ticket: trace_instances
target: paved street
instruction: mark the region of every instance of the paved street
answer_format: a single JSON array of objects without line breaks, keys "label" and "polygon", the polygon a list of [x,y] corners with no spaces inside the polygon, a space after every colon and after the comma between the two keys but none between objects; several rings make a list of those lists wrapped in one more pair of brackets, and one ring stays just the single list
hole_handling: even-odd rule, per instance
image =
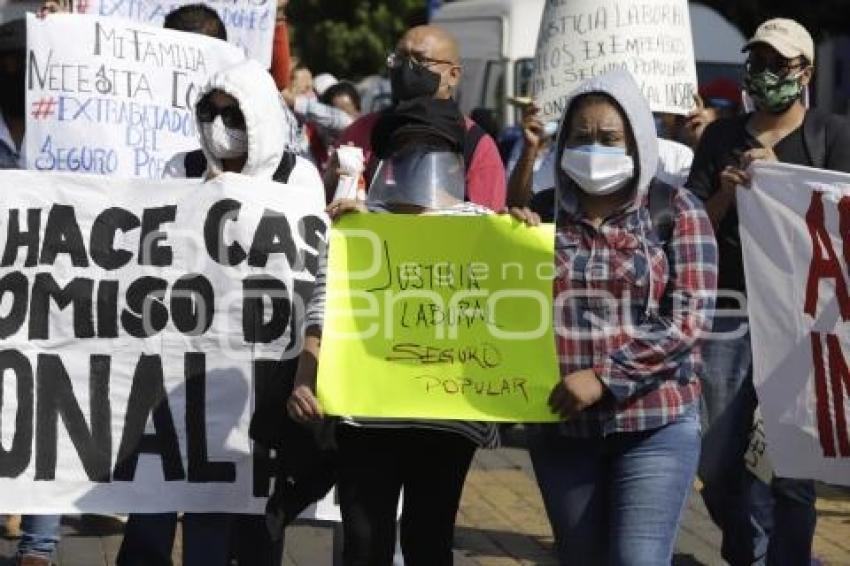
[{"label": "paved street", "polygon": [[[457,566],[500,566],[557,565],[550,553],[552,538],[545,516],[541,499],[532,475],[526,451],[520,448],[503,448],[495,451],[480,451],[467,481],[457,524],[456,561]],[[59,556],[59,566],[112,566],[121,540],[121,522],[86,516],[66,518]],[[825,565],[850,566],[850,492],[820,486],[818,505],[819,516],[815,552]],[[724,564],[719,557],[719,533],[711,523],[698,495],[693,492],[679,537],[674,562],[677,566],[716,565]],[[288,530],[285,566],[320,566],[332,563],[333,529],[330,525],[300,524]],[[14,539],[0,539],[0,566],[11,566]],[[175,566],[179,565],[180,548],[175,548]]]}]

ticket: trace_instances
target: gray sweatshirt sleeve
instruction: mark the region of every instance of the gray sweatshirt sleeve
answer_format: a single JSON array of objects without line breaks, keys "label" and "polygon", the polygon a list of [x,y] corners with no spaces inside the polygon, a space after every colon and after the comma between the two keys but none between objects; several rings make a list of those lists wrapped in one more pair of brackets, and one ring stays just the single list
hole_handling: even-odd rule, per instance
[{"label": "gray sweatshirt sleeve", "polygon": [[328,246],[324,245],[320,251],[319,262],[315,283],[311,297],[308,302],[306,311],[305,324],[305,328],[315,327],[321,330],[324,322],[328,257]]},{"label": "gray sweatshirt sleeve", "polygon": [[315,99],[304,96],[297,96],[293,110],[299,116],[308,122],[312,122],[326,129],[335,134],[337,134],[349,126],[354,120],[345,112],[335,107],[324,104]]}]

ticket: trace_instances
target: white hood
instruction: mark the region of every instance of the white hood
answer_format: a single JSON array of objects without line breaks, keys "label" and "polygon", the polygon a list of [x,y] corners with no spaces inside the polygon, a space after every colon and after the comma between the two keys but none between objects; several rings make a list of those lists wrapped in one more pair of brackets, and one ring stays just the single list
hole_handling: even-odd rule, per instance
[{"label": "white hood", "polygon": [[[582,82],[569,96],[566,102],[559,129],[556,154],[560,158],[565,146],[569,128],[570,110],[577,99],[585,94],[598,93],[607,95],[613,99],[622,110],[636,143],[635,168],[637,175],[634,198],[632,208],[643,206],[651,182],[655,176],[658,168],[659,152],[654,120],[649,105],[632,75],[627,71],[618,69]],[[558,166],[556,172],[556,186],[560,205],[568,212],[574,212],[578,204],[574,195],[575,185]]]},{"label": "white hood", "polygon": [[[288,150],[297,153],[297,122],[295,117],[282,100],[271,75],[256,60],[248,59],[213,75],[199,93],[196,103],[211,90],[219,90],[235,98],[238,102],[245,119],[248,141],[248,157],[241,174],[271,179],[281,160],[284,151]],[[220,173],[222,169],[221,161],[212,155],[202,134],[200,134],[200,143],[208,164],[209,173]]]}]

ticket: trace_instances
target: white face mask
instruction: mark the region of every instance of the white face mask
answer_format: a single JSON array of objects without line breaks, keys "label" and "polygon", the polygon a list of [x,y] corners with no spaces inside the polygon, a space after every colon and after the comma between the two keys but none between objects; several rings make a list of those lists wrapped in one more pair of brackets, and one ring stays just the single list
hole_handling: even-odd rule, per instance
[{"label": "white face mask", "polygon": [[561,159],[561,166],[564,172],[585,192],[592,195],[607,195],[617,191],[634,177],[634,160],[626,154],[625,148],[594,144],[564,149]]},{"label": "white face mask", "polygon": [[243,130],[226,127],[223,122],[221,116],[216,116],[212,123],[201,123],[201,130],[208,149],[217,159],[225,159],[238,157],[247,153],[248,149],[248,142],[247,133]]}]

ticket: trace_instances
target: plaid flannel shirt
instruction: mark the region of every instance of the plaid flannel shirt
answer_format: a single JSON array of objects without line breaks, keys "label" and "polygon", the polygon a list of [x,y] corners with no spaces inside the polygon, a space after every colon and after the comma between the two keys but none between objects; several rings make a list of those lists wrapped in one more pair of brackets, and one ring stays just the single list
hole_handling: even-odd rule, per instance
[{"label": "plaid flannel shirt", "polygon": [[710,327],[715,300],[717,273],[717,245],[710,221],[700,202],[686,190],[681,188],[673,199],[675,227],[667,244],[662,244],[650,225],[648,206],[623,210],[606,219],[597,230],[583,217],[561,212],[556,233],[555,328],[561,375],[567,375],[578,370],[593,369],[607,389],[602,400],[560,426],[563,433],[572,436],[596,436],[658,428],[673,421],[699,402],[700,388],[698,377],[700,362],[698,337]]}]

